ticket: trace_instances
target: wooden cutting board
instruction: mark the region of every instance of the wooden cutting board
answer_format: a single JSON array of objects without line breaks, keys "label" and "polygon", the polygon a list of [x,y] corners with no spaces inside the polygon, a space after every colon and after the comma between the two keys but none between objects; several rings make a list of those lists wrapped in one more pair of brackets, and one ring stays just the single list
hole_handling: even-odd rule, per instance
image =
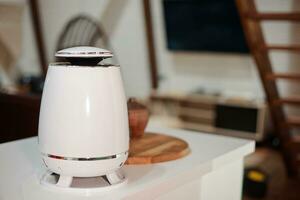
[{"label": "wooden cutting board", "polygon": [[168,161],[178,159],[187,155],[190,151],[188,145],[188,143],[181,139],[174,137],[157,133],[145,133],[141,138],[135,139],[131,139],[130,143],[129,156],[125,164],[148,164]]}]

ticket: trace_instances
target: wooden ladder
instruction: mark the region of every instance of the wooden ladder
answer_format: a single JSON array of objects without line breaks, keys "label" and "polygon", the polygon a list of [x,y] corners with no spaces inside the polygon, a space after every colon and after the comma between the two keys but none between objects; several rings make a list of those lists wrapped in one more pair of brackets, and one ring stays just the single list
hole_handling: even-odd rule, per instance
[{"label": "wooden ladder", "polygon": [[237,5],[240,15],[246,38],[252,55],[256,63],[266,96],[275,130],[281,144],[281,150],[288,174],[292,176],[298,175],[299,171],[300,163],[299,157],[300,153],[300,142],[291,135],[291,130],[296,127],[300,127],[300,117],[289,117],[284,114],[283,106],[287,104],[300,105],[300,96],[280,97],[276,84],[279,79],[283,79],[289,81],[300,81],[300,73],[297,74],[293,73],[274,73],[272,67],[269,55],[269,51],[277,50],[288,51],[293,51],[300,52],[300,45],[276,45],[266,44],[263,34],[260,22],[266,20],[282,20],[300,22],[300,13],[259,13],[256,8],[254,0],[236,0]]}]

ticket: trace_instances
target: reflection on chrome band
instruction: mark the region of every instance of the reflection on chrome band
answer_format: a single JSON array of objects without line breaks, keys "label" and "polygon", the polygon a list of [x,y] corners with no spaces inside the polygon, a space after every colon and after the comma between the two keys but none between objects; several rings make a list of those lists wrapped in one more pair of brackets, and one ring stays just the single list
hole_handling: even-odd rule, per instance
[{"label": "reflection on chrome band", "polygon": [[88,157],[84,158],[68,157],[54,155],[41,153],[43,154],[42,155],[46,156],[50,158],[58,159],[63,160],[82,161],[93,161],[102,160],[113,159],[121,157],[128,154],[126,153],[128,152],[126,152],[122,153],[108,156],[100,157]]}]

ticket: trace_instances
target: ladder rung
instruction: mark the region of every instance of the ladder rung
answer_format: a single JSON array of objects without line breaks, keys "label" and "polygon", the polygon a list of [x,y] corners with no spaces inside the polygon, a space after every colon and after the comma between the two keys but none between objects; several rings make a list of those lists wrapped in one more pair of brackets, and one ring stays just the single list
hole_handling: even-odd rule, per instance
[{"label": "ladder rung", "polygon": [[293,13],[282,13],[284,12],[278,13],[273,13],[269,12],[271,13],[261,13],[249,14],[246,16],[253,19],[262,20],[285,20],[296,21],[300,21],[300,13],[297,12]]},{"label": "ladder rung", "polygon": [[295,73],[270,73],[272,74],[267,74],[266,77],[267,80],[283,79],[293,80],[296,81],[300,81],[300,74],[298,73],[299,74]]},{"label": "ladder rung", "polygon": [[292,135],[292,144],[294,144],[298,145],[299,149],[300,152],[300,135]]},{"label": "ladder rung", "polygon": [[297,154],[299,154],[300,152],[300,140],[299,136],[292,135],[290,139],[290,141],[288,145],[289,149]]},{"label": "ladder rung", "polygon": [[288,146],[287,149],[288,147],[290,151],[295,152],[300,152],[300,143],[297,141],[290,141]]},{"label": "ladder rung", "polygon": [[264,47],[267,50],[279,50],[294,51],[300,51],[300,45],[268,45]]},{"label": "ladder rung", "polygon": [[[292,97],[287,97],[278,99],[273,101],[274,103],[274,105],[289,104],[291,104],[300,105],[300,96],[290,96]],[[300,123],[300,118],[299,121]]]},{"label": "ladder rung", "polygon": [[300,117],[294,117],[296,116],[293,117],[289,117],[287,120],[286,124],[291,127],[300,127]]}]

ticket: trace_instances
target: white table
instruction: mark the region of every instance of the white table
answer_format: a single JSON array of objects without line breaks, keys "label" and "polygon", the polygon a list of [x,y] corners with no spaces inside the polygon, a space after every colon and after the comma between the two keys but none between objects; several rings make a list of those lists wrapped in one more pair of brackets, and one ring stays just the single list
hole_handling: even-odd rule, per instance
[{"label": "white table", "polygon": [[162,200],[166,199],[179,200],[186,199],[191,200],[195,199],[208,200],[236,200],[241,199],[243,168],[243,158],[247,155],[254,151],[255,145],[253,141],[188,131],[159,128],[150,128],[149,131],[160,132],[181,138],[188,142],[191,150],[191,154],[181,159],[163,163],[148,165],[133,165],[124,167],[124,171],[128,179],[127,183],[119,187],[106,192],[98,193],[97,196],[86,195],[82,195],[66,192],[55,192],[39,185],[36,176],[45,170],[39,156],[36,137],[2,144],[0,144],[0,200],[17,200],[22,199],[29,200],[45,200],[70,199],[74,200],[81,199],[129,199],[134,200],[157,199]]}]

